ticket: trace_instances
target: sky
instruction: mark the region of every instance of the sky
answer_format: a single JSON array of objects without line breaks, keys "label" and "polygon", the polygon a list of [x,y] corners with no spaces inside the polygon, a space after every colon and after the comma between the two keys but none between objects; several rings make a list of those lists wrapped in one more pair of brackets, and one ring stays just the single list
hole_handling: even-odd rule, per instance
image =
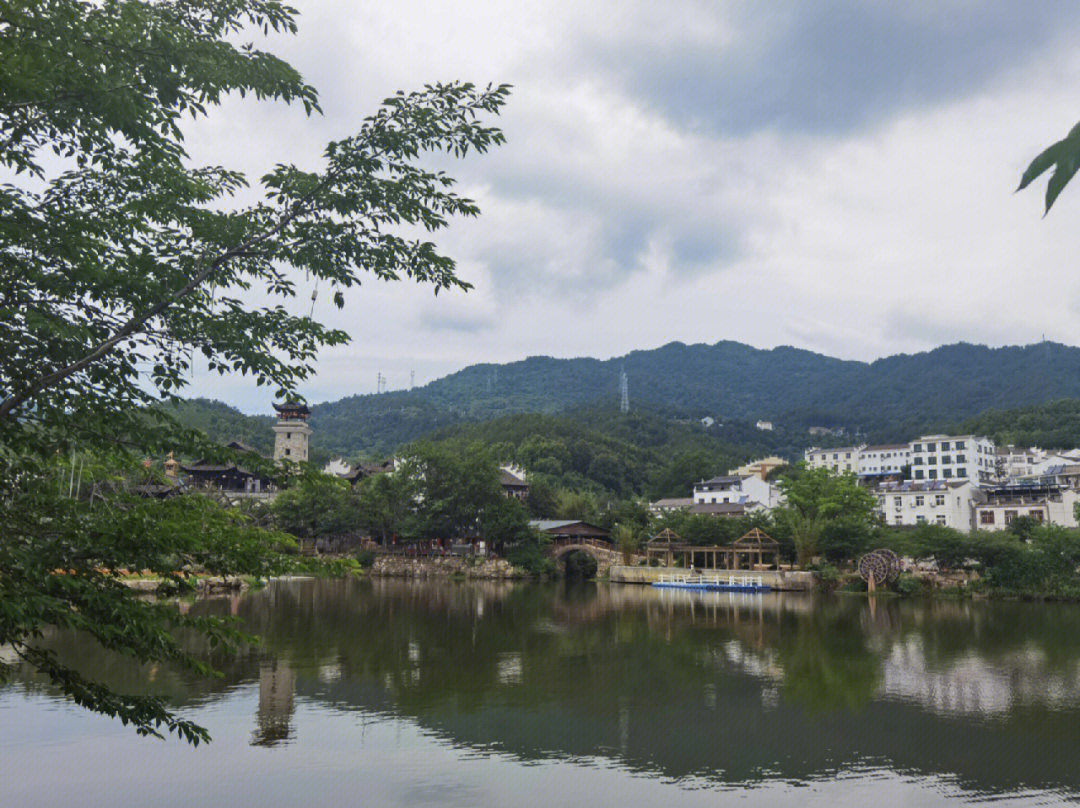
[{"label": "sky", "polygon": [[[307,118],[301,108],[232,98],[186,133],[191,158],[260,175],[280,161],[314,168],[327,141],[349,136],[388,94],[440,80],[509,83],[515,87],[500,122],[508,142],[494,151],[450,165],[461,192],[480,203],[480,218],[458,221],[434,239],[475,289],[442,295],[409,283],[366,283],[348,294],[344,311],[317,299],[314,316],[351,333],[351,344],[323,351],[315,377],[302,392],[314,402],[374,391],[378,372],[393,390],[418,385],[477,362],[508,362],[535,355],[608,357],[667,344],[735,340],[763,348],[789,345],[862,361],[959,341],[1004,345],[1047,339],[1080,345],[1080,186],[1067,189],[1043,219],[1044,183],[1013,194],[1028,161],[1080,120],[1080,4],[1067,0],[1023,4],[996,0],[753,2],[670,0],[472,2],[292,0],[300,12],[298,35],[255,41],[292,63],[319,91],[324,115]],[[218,398],[249,412],[269,411],[269,393],[247,379],[196,374],[190,393]]]}]

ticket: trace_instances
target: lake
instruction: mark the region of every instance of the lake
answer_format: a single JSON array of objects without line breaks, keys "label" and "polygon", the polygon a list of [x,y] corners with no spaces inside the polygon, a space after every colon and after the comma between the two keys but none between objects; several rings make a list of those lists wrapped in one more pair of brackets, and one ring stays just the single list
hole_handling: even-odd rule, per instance
[{"label": "lake", "polygon": [[193,612],[238,615],[264,642],[231,658],[200,649],[225,675],[209,680],[111,657],[72,634],[48,636],[46,643],[83,670],[129,692],[161,694],[211,731],[214,741],[200,748],[140,738],[116,722],[78,710],[22,669],[0,694],[0,806],[291,806],[295,805],[612,806],[780,805],[825,806],[949,805],[994,801],[1009,805],[1055,805],[1080,800],[1080,606],[880,599],[783,594],[689,593],[613,585],[420,582],[355,580],[280,580],[257,592],[187,604]]}]

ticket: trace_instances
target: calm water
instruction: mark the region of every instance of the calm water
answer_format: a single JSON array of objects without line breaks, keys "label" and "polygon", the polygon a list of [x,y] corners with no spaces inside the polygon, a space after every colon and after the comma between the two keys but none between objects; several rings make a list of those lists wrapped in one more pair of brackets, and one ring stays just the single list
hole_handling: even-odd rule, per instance
[{"label": "calm water", "polygon": [[613,805],[940,805],[975,802],[1050,805],[1080,800],[1080,607],[1013,604],[878,602],[785,595],[692,594],[600,585],[579,587],[308,580],[283,582],[244,597],[201,601],[192,610],[241,616],[265,643],[239,657],[214,659],[226,676],[209,682],[110,658],[70,635],[48,639],[58,652],[127,691],[164,694],[213,733],[213,744],[196,749],[138,738],[119,724],[70,708],[43,684],[24,674],[0,692],[0,806],[233,805],[266,808],[304,804],[511,806]]}]

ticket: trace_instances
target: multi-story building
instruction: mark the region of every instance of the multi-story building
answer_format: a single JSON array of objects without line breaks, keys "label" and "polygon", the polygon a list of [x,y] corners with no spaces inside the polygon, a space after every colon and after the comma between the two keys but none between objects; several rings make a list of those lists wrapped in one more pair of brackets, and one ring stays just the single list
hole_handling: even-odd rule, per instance
[{"label": "multi-story building", "polygon": [[995,448],[993,441],[985,437],[969,435],[963,436],[927,435],[910,442],[911,477],[912,481],[957,480],[969,480],[976,483],[987,483],[996,479]]},{"label": "multi-story building", "polygon": [[857,474],[861,477],[880,477],[901,475],[904,467],[910,465],[910,444],[888,444],[862,447],[859,452]]},{"label": "multi-story building", "polygon": [[984,489],[986,501],[975,506],[975,526],[981,530],[1004,530],[1018,517],[1027,517],[1039,522],[1054,524],[1072,528],[1078,527],[1074,507],[1080,496],[1077,490],[1052,484],[1044,484],[1033,480],[1028,482],[1005,484]]},{"label": "multi-story building", "polygon": [[1037,447],[1026,448],[1009,445],[995,448],[995,462],[996,478],[1003,479],[1027,477],[1033,475],[1047,458],[1047,452]]},{"label": "multi-story building", "polygon": [[764,480],[759,475],[725,475],[702,481],[694,485],[694,505],[705,504],[740,504],[746,506],[756,503],[767,509],[775,508],[784,501],[778,486]]},{"label": "multi-story building", "polygon": [[938,480],[930,481],[910,481],[882,484],[878,489],[878,511],[887,525],[912,526],[925,523],[942,525],[966,532],[975,527],[975,508],[986,501],[986,495],[971,480],[959,481]]},{"label": "multi-story building", "polygon": [[287,402],[279,405],[275,403],[274,407],[277,412],[277,420],[272,428],[275,434],[274,460],[278,462],[285,460],[297,463],[308,461],[309,439],[312,431],[307,422],[311,412],[305,404],[297,402]]},{"label": "multi-story building", "polygon": [[810,468],[827,468],[836,473],[842,473],[847,472],[858,473],[860,452],[864,449],[865,445],[826,449],[815,447],[805,450],[804,457]]}]

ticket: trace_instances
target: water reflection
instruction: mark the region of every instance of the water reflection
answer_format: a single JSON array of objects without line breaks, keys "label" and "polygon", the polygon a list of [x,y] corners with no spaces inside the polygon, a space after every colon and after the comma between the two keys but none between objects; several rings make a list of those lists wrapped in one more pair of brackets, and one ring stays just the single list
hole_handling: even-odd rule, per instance
[{"label": "water reflection", "polygon": [[[742,787],[828,781],[872,768],[900,784],[910,777],[947,782],[971,797],[998,795],[1080,796],[1080,607],[956,602],[867,601],[780,594],[698,593],[586,584],[570,587],[410,581],[281,581],[247,597],[197,601],[191,611],[239,615],[264,643],[233,657],[197,649],[226,673],[222,680],[194,679],[169,670],[147,669],[99,652],[68,633],[45,639],[64,658],[130,692],[166,694],[176,705],[206,705],[233,699],[245,688],[258,688],[249,744],[262,748],[304,746],[297,705],[316,705],[333,713],[406,718],[440,743],[485,754],[496,751],[519,761],[612,761],[630,771],[679,783]],[[45,685],[24,672],[18,687],[47,694]]]}]

